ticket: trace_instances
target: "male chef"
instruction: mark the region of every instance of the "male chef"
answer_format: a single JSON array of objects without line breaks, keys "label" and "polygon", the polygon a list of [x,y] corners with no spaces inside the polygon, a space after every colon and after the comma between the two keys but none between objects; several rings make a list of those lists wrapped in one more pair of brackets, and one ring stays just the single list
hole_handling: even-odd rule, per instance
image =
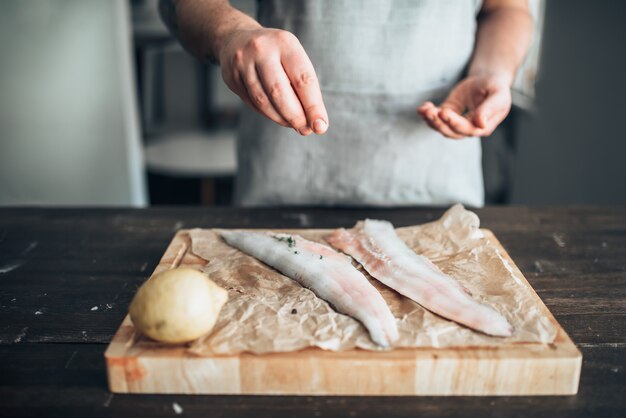
[{"label": "male chef", "polygon": [[227,0],[161,0],[160,7],[164,20],[183,46],[197,57],[219,64],[225,84],[247,104],[239,120],[238,145],[238,169],[235,194],[236,204],[251,206],[276,205],[365,205],[372,206],[464,203],[473,206],[484,205],[480,136],[489,136],[508,113],[511,106],[510,86],[530,43],[532,23],[526,0],[360,0],[258,0],[257,20],[232,7]]}]

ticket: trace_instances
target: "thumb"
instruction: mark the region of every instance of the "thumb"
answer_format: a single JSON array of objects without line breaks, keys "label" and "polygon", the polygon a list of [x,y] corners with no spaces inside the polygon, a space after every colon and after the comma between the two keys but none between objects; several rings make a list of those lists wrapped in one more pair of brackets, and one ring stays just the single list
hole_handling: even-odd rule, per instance
[{"label": "thumb", "polygon": [[506,115],[510,107],[510,91],[502,89],[491,93],[478,105],[474,112],[473,123],[479,128],[484,129],[491,125],[493,118],[502,113]]}]

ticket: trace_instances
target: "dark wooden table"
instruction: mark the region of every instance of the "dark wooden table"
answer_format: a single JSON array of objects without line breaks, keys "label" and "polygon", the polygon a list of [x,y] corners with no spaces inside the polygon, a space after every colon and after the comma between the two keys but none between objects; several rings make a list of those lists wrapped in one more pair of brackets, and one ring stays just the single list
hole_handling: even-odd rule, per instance
[{"label": "dark wooden table", "polygon": [[312,397],[113,395],[107,390],[103,352],[123,318],[134,291],[149,275],[177,229],[193,227],[325,227],[348,226],[367,216],[389,219],[398,226],[423,223],[441,216],[443,209],[412,208],[383,210],[311,209],[154,208],[144,210],[122,209],[0,209],[0,417],[40,416],[144,416],[175,416],[174,403],[181,407],[183,416],[221,417],[398,416],[626,416],[626,207],[561,207],[557,208],[491,207],[478,210],[482,225],[493,230],[533,286],[581,350],[584,358],[579,395],[568,397],[394,397],[386,398]]}]

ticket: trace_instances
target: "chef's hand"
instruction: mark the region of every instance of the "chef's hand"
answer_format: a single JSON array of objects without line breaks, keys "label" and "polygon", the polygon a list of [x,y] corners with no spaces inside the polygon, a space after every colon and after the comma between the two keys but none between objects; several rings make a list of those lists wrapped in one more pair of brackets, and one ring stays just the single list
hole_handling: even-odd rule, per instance
[{"label": "chef's hand", "polygon": [[295,36],[287,31],[260,27],[252,29],[237,30],[224,39],[219,50],[219,60],[223,78],[229,88],[239,96],[247,105],[280,125],[293,128],[302,135],[306,136],[312,133],[323,134],[328,130],[328,115],[324,105],[318,80],[313,66],[301,44]]},{"label": "chef's hand", "polygon": [[471,75],[459,82],[440,106],[436,106],[431,102],[427,102],[418,108],[418,112],[430,127],[449,138],[458,139],[473,136],[489,136],[508,114],[511,107],[511,98],[509,82],[509,78],[495,74],[488,74],[484,75]]}]

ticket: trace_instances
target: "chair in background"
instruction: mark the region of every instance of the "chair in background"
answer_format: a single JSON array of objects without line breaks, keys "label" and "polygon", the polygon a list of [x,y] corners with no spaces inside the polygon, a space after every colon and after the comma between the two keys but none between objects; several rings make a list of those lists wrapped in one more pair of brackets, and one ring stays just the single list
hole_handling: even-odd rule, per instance
[{"label": "chair in background", "polygon": [[207,132],[196,129],[196,131],[180,132],[156,136],[147,144],[145,150],[148,169],[153,173],[179,178],[200,178],[200,202],[204,205],[213,205],[217,203],[216,179],[235,176],[236,168],[235,134],[230,131]]},{"label": "chair in background", "polygon": [[[189,55],[170,34],[160,18],[156,0],[133,0],[133,26],[140,92],[146,163],[149,174],[151,194],[160,185],[159,195],[165,195],[165,200],[158,196],[150,196],[160,203],[180,203],[174,192],[167,191],[168,186],[158,183],[165,178],[174,182],[174,186],[197,181],[196,193],[204,206],[220,203],[218,198],[228,193],[215,185],[230,185],[219,180],[231,180],[236,172],[236,135],[233,129],[239,104],[238,98],[226,88],[221,80],[218,68],[200,62]],[[239,1],[237,5],[253,13],[254,3]],[[194,196],[189,196],[187,202],[194,201]],[[227,199],[221,199],[223,203],[229,203]]]}]

